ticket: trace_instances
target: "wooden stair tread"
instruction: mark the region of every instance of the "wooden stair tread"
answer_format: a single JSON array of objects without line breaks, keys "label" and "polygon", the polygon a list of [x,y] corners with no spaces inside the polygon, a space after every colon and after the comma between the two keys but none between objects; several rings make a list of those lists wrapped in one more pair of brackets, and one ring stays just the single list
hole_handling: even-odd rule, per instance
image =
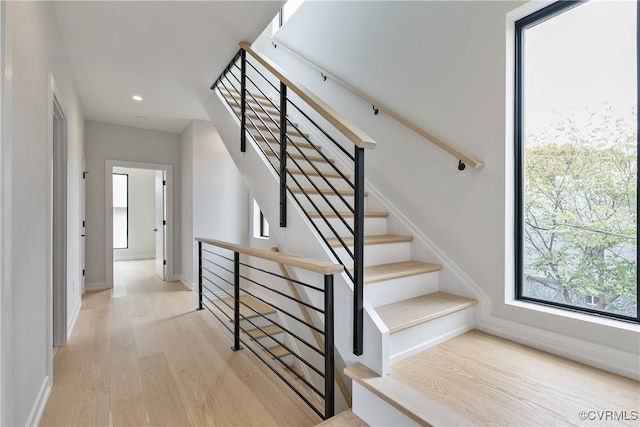
[{"label": "wooden stair tread", "polygon": [[[610,411],[640,411],[639,382],[476,330],[473,330],[394,364],[386,377],[409,388],[414,397],[435,403],[449,411],[461,414],[474,425],[537,425],[541,426],[580,425],[638,425],[638,421],[629,419],[610,422],[583,421],[578,418],[579,412],[594,408],[605,408]],[[422,418],[433,425],[437,424],[427,412]]]},{"label": "wooden stair tread", "polygon": [[[344,197],[349,197],[354,195],[354,190],[339,190],[340,194]],[[331,189],[320,189],[322,193],[326,196],[337,196],[335,192]],[[316,195],[320,193],[314,188],[304,188],[304,192],[311,195]],[[297,194],[302,194],[303,190],[297,187],[290,189],[292,193]],[[368,195],[365,191],[365,197]]]},{"label": "wooden stair tread", "polygon": [[[296,150],[296,147],[303,149],[311,149],[320,151],[322,148],[321,146],[313,145],[303,140],[293,142],[295,143],[295,148],[291,142],[287,143],[291,150]],[[269,135],[263,135],[265,138],[258,134],[257,134],[255,139],[259,139],[259,142],[263,144],[267,144],[280,147],[280,142]],[[275,151],[279,151],[279,147],[278,149]]]},{"label": "wooden stair tread", "polygon": [[315,427],[368,427],[369,425],[353,413],[351,409],[348,409],[328,419],[321,423],[316,425]]},{"label": "wooden stair tread", "polygon": [[[365,212],[364,215],[365,218],[387,218],[390,214],[387,212],[375,212]],[[327,218],[337,218],[336,212],[331,211],[326,212],[322,212],[322,215]],[[340,216],[344,218],[351,218],[355,215],[351,212],[339,212]],[[320,213],[316,212],[309,212],[309,216],[313,218],[321,218]]]},{"label": "wooden stair tread", "polygon": [[417,393],[409,386],[388,376],[380,377],[373,371],[361,364],[357,363],[344,369],[345,374],[353,380],[391,405],[420,425],[433,426],[443,425],[448,426],[472,426],[469,421],[433,400],[428,399]]},{"label": "wooden stair tread", "polygon": [[[235,98],[239,100],[241,98],[239,93],[237,90],[229,88],[231,89],[228,91],[225,89],[221,90],[221,91],[225,97],[231,96],[228,93],[231,92],[233,98]],[[256,93],[252,93],[252,95],[256,98],[268,103],[270,100],[262,95]],[[251,99],[250,95],[248,98]]]},{"label": "wooden stair tread", "polygon": [[391,333],[395,333],[417,325],[473,306],[477,304],[477,300],[443,292],[436,292],[429,294],[420,296],[397,302],[376,307],[376,311]]},{"label": "wooden stair tread", "polygon": [[278,326],[273,324],[269,324],[271,325],[261,326],[261,329],[257,328],[247,331],[248,335],[253,339],[258,339],[266,337],[268,335],[272,336],[278,334],[284,333],[284,330]]},{"label": "wooden stair tread", "polygon": [[[321,163],[326,162],[328,161],[323,158],[318,156],[309,156],[305,159],[303,155],[298,153],[289,153],[288,155],[297,160],[301,160],[305,161]],[[269,156],[275,157],[279,156],[279,153],[277,154],[270,151],[266,153]],[[330,164],[331,163],[335,163],[335,159],[329,159]],[[295,168],[295,163],[294,166]]]},{"label": "wooden stair tread", "polygon": [[284,346],[280,345],[275,345],[277,346],[270,347],[269,350],[272,354],[267,353],[271,358],[275,359],[279,359],[287,356],[291,354]]},{"label": "wooden stair tread", "polygon": [[421,274],[429,273],[441,270],[442,266],[439,264],[419,262],[417,261],[405,261],[393,263],[370,266],[364,268],[364,283],[368,284],[405,277]]},{"label": "wooden stair tread", "polygon": [[[240,315],[247,318],[254,318],[260,316],[248,307],[245,305],[248,305],[261,314],[266,315],[272,314],[276,312],[275,309],[251,296],[245,294],[240,296]],[[222,301],[214,301],[214,303],[225,315],[231,319],[234,317],[233,306],[234,302],[232,297],[222,299]],[[223,300],[226,304],[222,302]]]},{"label": "wooden stair tread", "polygon": [[300,377],[304,378],[304,372],[298,367],[294,365],[288,365],[288,368],[284,368],[284,370],[292,379],[296,380],[300,379]]},{"label": "wooden stair tread", "polygon": [[[322,172],[322,175],[326,178],[337,178],[342,179],[342,176],[336,172]],[[308,176],[320,176],[320,175],[317,171],[313,170],[304,170],[304,173]],[[289,172],[296,175],[303,175],[303,171],[299,169],[289,169]],[[346,178],[350,178],[350,174],[345,174]]]},{"label": "wooden stair tread", "polygon": [[[372,236],[364,236],[364,245],[390,244],[397,243],[411,242],[413,240],[413,236],[384,235],[376,235]],[[327,241],[331,247],[341,247],[342,245],[338,238],[328,238]],[[342,239],[348,246],[352,246],[354,241],[353,237],[343,237]]]}]

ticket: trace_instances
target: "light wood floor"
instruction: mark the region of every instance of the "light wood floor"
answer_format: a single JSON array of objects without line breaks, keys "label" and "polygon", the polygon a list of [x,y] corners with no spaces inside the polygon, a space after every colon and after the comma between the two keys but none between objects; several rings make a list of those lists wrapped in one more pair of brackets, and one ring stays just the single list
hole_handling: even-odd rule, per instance
[{"label": "light wood floor", "polygon": [[474,330],[395,364],[391,368],[390,378],[411,388],[411,392],[419,394],[480,426],[565,426],[569,425],[604,426],[640,425],[638,418],[640,411],[640,382],[613,374],[494,336]]},{"label": "light wood floor", "polygon": [[41,426],[60,425],[106,426],[111,425],[161,425],[168,426],[217,425],[234,426],[279,425],[313,426],[322,420],[297,401],[295,395],[283,387],[272,374],[265,372],[249,352],[231,352],[231,336],[206,310],[196,311],[196,295],[178,282],[162,282],[153,273],[153,261],[129,261],[115,263],[114,271],[115,285],[113,290],[86,293],[77,323],[67,346],[58,350],[54,362],[54,386],[41,422]]}]

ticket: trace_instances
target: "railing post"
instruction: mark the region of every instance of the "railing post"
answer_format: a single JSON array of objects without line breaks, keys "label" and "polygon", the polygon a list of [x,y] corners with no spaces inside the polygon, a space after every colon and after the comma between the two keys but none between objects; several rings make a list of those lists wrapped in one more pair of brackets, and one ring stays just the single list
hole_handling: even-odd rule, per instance
[{"label": "railing post", "polygon": [[287,180],[286,161],[287,143],[286,139],[287,135],[287,86],[281,81],[280,88],[280,170],[280,227],[286,227],[287,221],[287,204],[286,200]]},{"label": "railing post", "polygon": [[241,99],[241,152],[246,152],[246,51],[241,48],[241,91],[240,95]]},{"label": "railing post", "polygon": [[355,160],[354,177],[355,181],[354,220],[354,297],[353,314],[354,318],[353,327],[353,353],[358,356],[363,354],[363,324],[364,320],[363,299],[364,249],[364,176],[365,169],[364,160],[364,149],[359,147],[355,147]]},{"label": "railing post", "polygon": [[203,308],[203,297],[202,292],[203,294],[202,273],[202,242],[199,241],[198,244],[198,286],[199,291],[198,296],[199,301],[198,306],[198,310],[202,310]]},{"label": "railing post", "polygon": [[325,365],[325,420],[335,415],[334,376],[334,296],[333,292],[334,280],[334,275],[324,275],[324,286],[325,290],[324,295],[325,323],[325,343],[324,347]]},{"label": "railing post", "polygon": [[239,252],[234,252],[234,345],[231,350],[237,351],[242,349],[242,346],[240,344],[240,273]]}]

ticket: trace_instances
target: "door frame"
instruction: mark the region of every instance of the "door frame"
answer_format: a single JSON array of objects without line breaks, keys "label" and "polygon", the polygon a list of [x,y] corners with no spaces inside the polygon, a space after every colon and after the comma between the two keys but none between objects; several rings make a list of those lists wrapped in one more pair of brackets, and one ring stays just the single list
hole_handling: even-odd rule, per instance
[{"label": "door frame", "polygon": [[67,312],[68,264],[67,224],[68,218],[68,155],[67,120],[55,82],[51,76],[52,91],[50,100],[49,129],[50,170],[49,177],[51,181],[50,219],[51,223],[51,251],[49,256],[51,264],[51,291],[52,347],[62,347],[66,345],[68,336]]},{"label": "door frame", "polygon": [[11,349],[13,322],[12,287],[12,262],[11,249],[12,245],[11,208],[11,194],[12,156],[11,152],[12,130],[12,77],[11,44],[9,39],[11,34],[10,28],[13,23],[5,21],[6,11],[6,2],[0,2],[0,350],[0,382],[0,425],[13,425],[13,402],[11,390],[12,378],[12,352],[5,349]]},{"label": "door frame", "polygon": [[159,170],[164,171],[167,183],[166,188],[166,209],[167,233],[165,242],[167,263],[166,268],[166,280],[170,281],[174,280],[173,269],[174,256],[173,249],[173,231],[174,227],[173,210],[173,169],[172,165],[107,159],[105,162],[105,255],[105,276],[107,289],[113,288],[113,229],[112,176],[114,167],[123,167],[136,169]]}]

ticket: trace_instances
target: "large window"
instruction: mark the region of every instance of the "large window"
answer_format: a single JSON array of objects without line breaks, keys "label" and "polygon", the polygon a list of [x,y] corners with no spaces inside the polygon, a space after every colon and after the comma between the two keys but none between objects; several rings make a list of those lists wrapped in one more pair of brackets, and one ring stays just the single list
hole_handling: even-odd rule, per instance
[{"label": "large window", "polygon": [[113,194],[113,249],[128,249],[128,175],[113,173],[113,180],[112,190]]},{"label": "large window", "polygon": [[637,40],[638,14],[636,2],[565,1],[556,3],[516,22],[516,148],[516,294],[518,299],[630,321],[638,322],[637,244],[638,54]]}]

